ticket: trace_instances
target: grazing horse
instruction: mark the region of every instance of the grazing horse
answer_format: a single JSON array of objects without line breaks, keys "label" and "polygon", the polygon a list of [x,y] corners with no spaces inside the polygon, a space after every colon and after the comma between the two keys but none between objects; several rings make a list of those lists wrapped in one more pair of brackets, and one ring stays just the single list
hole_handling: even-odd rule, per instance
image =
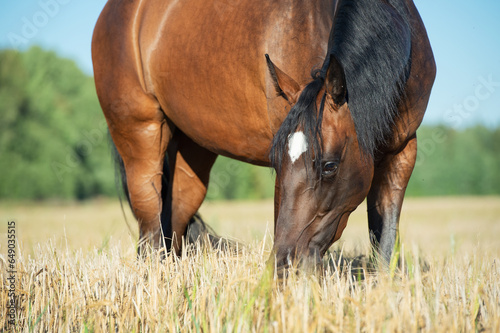
[{"label": "grazing horse", "polygon": [[368,219],[373,245],[389,261],[395,241],[404,193],[415,163],[417,147],[416,131],[422,121],[435,76],[436,67],[426,31],[412,0],[181,0],[109,0],[99,18],[93,35],[92,52],[97,93],[119,156],[127,197],[139,225],[140,238],[154,248],[164,245],[178,252],[189,223],[205,198],[211,168],[219,154],[261,166],[273,166],[276,172],[274,255],[280,267],[292,260],[315,263],[342,234],[350,213],[367,197]]}]

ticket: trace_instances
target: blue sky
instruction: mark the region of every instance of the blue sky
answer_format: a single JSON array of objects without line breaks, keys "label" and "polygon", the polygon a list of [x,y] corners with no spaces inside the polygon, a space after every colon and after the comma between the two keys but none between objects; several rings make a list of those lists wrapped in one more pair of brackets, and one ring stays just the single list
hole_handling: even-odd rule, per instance
[{"label": "blue sky", "polygon": [[[441,123],[458,128],[480,123],[490,126],[500,126],[500,0],[479,0],[475,1],[461,0],[414,0],[426,25],[438,66],[438,74],[429,106],[424,121],[429,124]],[[34,0],[12,1],[2,0],[0,14],[0,48],[14,48],[23,50],[32,45],[40,45],[45,48],[57,51],[60,55],[74,59],[85,72],[91,74],[90,44],[93,28],[106,0]]]}]

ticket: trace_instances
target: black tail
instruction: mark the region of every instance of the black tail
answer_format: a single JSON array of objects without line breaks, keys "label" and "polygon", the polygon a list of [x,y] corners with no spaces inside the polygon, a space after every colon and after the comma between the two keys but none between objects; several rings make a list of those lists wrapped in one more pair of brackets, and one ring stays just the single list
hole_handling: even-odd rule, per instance
[{"label": "black tail", "polygon": [[108,132],[109,143],[111,148],[112,157],[114,162],[115,170],[115,182],[121,205],[122,203],[123,196],[124,194],[131,209],[131,205],[127,182],[125,168],[123,160],[116,147],[111,137]]}]

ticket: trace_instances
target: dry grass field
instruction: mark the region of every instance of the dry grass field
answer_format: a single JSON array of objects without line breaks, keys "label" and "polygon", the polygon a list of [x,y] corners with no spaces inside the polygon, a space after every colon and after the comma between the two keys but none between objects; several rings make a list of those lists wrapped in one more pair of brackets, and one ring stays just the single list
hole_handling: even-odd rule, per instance
[{"label": "dry grass field", "polygon": [[[126,209],[126,223],[118,202],[94,201],[82,204],[20,204],[0,203],[0,289],[0,329],[21,332],[324,332],[500,332],[500,197],[479,198],[431,198],[406,200],[401,220],[400,266],[377,272],[368,269],[369,246],[365,207],[361,206],[352,216],[341,240],[334,245],[324,260],[325,267],[321,274],[290,274],[288,280],[280,281],[265,266],[271,248],[273,211],[272,202],[208,202],[201,208],[202,217],[219,233],[245,244],[238,253],[207,248],[193,247],[181,257],[160,262],[155,258],[138,261],[135,252],[137,225]],[[9,221],[16,221],[15,290],[11,289],[7,226]],[[9,325],[9,301],[15,301],[15,325]]]}]

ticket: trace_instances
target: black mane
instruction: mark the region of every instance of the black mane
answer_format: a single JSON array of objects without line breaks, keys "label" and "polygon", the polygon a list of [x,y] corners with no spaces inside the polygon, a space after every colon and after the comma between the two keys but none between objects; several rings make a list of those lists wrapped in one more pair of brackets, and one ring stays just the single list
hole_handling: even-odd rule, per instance
[{"label": "black mane", "polygon": [[[318,108],[317,101],[319,92],[323,89],[331,55],[335,56],[344,69],[347,84],[348,104],[355,126],[360,147],[367,154],[373,156],[378,146],[384,143],[388,136],[397,113],[397,104],[400,99],[410,69],[411,33],[407,8],[404,0],[339,0],[329,39],[327,55],[321,69],[313,72],[313,80],[302,92],[297,102],[292,108],[273,139],[270,156],[274,168],[279,172],[287,148],[288,136],[301,127],[310,144],[306,158],[320,161],[322,153],[321,136],[321,124],[323,109],[323,102]],[[317,163],[317,167],[321,169],[321,163]]]}]

